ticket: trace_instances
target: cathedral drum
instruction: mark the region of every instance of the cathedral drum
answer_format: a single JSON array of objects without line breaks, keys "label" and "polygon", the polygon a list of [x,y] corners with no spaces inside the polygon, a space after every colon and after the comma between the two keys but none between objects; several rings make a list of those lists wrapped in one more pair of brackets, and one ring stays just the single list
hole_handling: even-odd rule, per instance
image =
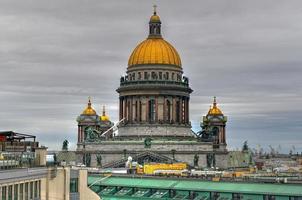
[{"label": "cathedral drum", "polygon": [[187,77],[183,76],[183,73],[180,56],[174,47],[164,39],[161,34],[161,22],[159,17],[155,10],[149,22],[149,34],[148,38],[140,43],[133,51],[128,62],[127,75],[121,78],[120,86],[117,90],[120,99],[119,116],[120,120],[124,119],[119,128],[119,137],[163,137],[167,136],[184,137],[192,137],[191,127],[189,119],[189,101],[192,90],[189,86],[189,82]]}]

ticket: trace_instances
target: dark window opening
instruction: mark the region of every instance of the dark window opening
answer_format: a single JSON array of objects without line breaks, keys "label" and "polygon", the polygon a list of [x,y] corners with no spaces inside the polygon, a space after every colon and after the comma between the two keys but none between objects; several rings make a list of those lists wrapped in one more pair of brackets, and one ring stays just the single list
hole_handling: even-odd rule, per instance
[{"label": "dark window opening", "polygon": [[150,100],[149,101],[149,121],[154,122],[155,120],[155,101],[156,100],[152,99]]},{"label": "dark window opening", "polygon": [[176,103],[176,122],[178,122],[179,124],[180,120],[180,103],[178,100]]},{"label": "dark window opening", "polygon": [[139,121],[142,121],[142,103],[140,100],[139,105]]},{"label": "dark window opening", "polygon": [[166,100],[166,120],[169,122],[171,119],[171,104],[169,100]]},{"label": "dark window opening", "polygon": [[159,79],[162,80],[162,72],[159,72]]},{"label": "dark window opening", "polygon": [[73,193],[77,193],[78,191],[78,178],[71,178],[70,181],[70,192]]}]

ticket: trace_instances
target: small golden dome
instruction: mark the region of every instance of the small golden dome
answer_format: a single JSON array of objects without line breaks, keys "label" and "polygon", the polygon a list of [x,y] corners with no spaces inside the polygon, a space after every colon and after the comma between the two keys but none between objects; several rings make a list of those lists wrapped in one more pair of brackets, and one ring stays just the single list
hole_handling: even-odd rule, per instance
[{"label": "small golden dome", "polygon": [[150,19],[150,22],[160,22],[160,18],[157,14],[156,8],[158,7],[155,5],[153,5],[154,12],[153,13],[153,14]]},{"label": "small golden dome", "polygon": [[222,111],[217,107],[216,97],[214,97],[213,106],[212,108],[211,106],[208,112],[208,115],[223,115]]},{"label": "small golden dome", "polygon": [[103,121],[110,121],[109,116],[106,115],[105,110],[105,106],[103,106],[103,109],[102,116],[100,116],[100,120]]},{"label": "small golden dome", "polygon": [[175,48],[169,43],[162,38],[148,38],[142,42],[135,48],[130,57],[128,63],[128,67],[129,67],[142,64],[157,64],[174,65],[180,67],[181,67],[181,60],[179,55]]},{"label": "small golden dome", "polygon": [[89,96],[88,104],[86,108],[82,113],[84,115],[96,115],[97,114],[95,110],[92,108],[91,103],[90,97]]},{"label": "small golden dome", "polygon": [[109,121],[110,120],[108,116],[104,115],[106,116],[101,115],[103,116],[100,116],[100,120],[103,121]]},{"label": "small golden dome", "polygon": [[160,22],[160,18],[155,12],[155,14],[151,16],[150,21],[151,22]]}]

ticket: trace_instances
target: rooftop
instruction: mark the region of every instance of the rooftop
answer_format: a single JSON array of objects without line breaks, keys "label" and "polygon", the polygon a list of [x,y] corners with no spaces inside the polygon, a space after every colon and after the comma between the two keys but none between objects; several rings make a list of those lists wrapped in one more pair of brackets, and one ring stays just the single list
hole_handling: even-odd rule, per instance
[{"label": "rooftop", "polygon": [[[254,183],[250,183],[218,182],[195,180],[178,180],[154,178],[143,178],[121,177],[109,177],[93,185],[116,186],[126,187],[145,188],[156,188],[165,189],[201,191],[200,192],[206,191],[213,192],[237,193],[248,194],[268,194],[290,196],[302,196],[302,185],[294,184],[274,184]],[[95,183],[101,177],[92,176],[88,176],[88,184]]]}]

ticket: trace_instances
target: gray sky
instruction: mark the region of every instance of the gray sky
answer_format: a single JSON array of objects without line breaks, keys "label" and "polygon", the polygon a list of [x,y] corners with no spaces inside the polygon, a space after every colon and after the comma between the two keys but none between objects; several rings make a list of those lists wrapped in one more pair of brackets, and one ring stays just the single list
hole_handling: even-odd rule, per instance
[{"label": "gray sky", "polygon": [[101,105],[106,105],[108,113],[114,122],[118,118],[118,95],[115,91],[119,84],[119,77],[125,73],[129,56],[137,44],[147,37],[149,17],[152,13],[152,5],[156,3],[163,25],[163,35],[166,40],[173,44],[181,56],[185,75],[189,77],[192,89],[190,116],[194,130],[198,130],[201,117],[206,114],[212,101],[212,97],[216,95],[220,107],[228,117],[227,132],[228,148],[233,149],[241,146],[245,139],[253,146],[260,145],[264,147],[281,145],[284,152],[288,152],[294,144],[297,151],[302,151],[302,109],[300,105],[302,97],[302,1],[255,0],[247,1],[237,0],[151,1],[133,0],[129,1],[73,0],[30,0],[24,1],[0,0],[0,130],[12,130],[37,135],[40,142],[52,149],[59,148],[66,137],[75,149],[77,130],[76,118],[86,106],[88,96],[91,96],[96,110],[101,113]]}]

